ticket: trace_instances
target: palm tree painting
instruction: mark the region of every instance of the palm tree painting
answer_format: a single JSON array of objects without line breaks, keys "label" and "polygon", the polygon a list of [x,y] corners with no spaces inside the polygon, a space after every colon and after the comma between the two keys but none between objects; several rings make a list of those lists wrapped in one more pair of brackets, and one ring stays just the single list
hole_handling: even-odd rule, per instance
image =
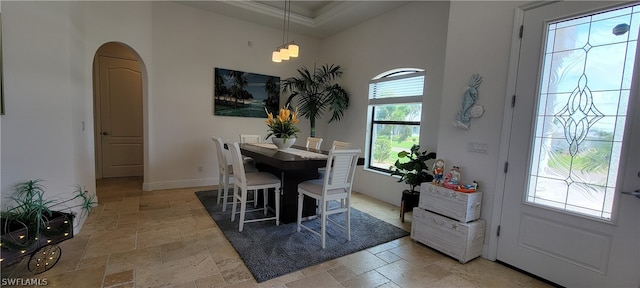
[{"label": "palm tree painting", "polygon": [[280,78],[278,77],[221,68],[214,68],[214,115],[223,116],[251,117],[262,118],[266,118],[265,108],[268,112],[277,113],[279,106],[280,92]]}]

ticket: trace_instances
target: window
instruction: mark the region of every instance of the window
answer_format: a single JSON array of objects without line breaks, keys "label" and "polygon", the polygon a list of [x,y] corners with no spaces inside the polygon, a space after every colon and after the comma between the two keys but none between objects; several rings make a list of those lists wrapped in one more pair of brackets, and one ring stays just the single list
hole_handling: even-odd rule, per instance
[{"label": "window", "polygon": [[548,24],[542,76],[537,113],[527,196],[527,202],[608,220],[611,219],[624,130],[630,93],[638,34],[639,5],[557,22]]},{"label": "window", "polygon": [[371,80],[369,86],[369,130],[367,134],[367,168],[389,173],[389,168],[397,159],[397,152],[404,150],[408,151],[413,144],[419,144],[420,124],[422,108],[422,98],[424,91],[425,73],[423,69],[405,68],[385,72]]}]

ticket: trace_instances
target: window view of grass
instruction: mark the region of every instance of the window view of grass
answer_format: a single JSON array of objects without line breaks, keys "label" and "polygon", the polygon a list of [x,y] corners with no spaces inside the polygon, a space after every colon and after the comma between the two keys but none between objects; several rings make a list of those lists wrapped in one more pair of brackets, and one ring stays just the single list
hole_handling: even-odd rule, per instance
[{"label": "window view of grass", "polygon": [[[404,125],[376,125],[375,128],[379,128],[380,132],[377,133],[373,147],[373,157],[371,165],[378,168],[387,169],[395,163],[398,158],[397,154],[401,151],[410,151],[411,146],[415,144],[419,144],[419,127],[413,130],[413,126]],[[395,130],[389,127],[394,127],[400,130],[404,130],[405,134],[391,136],[390,132]],[[407,158],[400,160],[403,161],[407,161]]]}]

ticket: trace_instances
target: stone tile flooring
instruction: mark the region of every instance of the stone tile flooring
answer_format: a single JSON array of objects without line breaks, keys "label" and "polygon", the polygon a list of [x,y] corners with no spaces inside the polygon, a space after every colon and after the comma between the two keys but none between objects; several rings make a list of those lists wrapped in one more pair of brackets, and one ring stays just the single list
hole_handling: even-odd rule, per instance
[{"label": "stone tile flooring", "polygon": [[[215,187],[206,187],[162,190],[143,192],[140,177],[98,180],[98,194],[100,205],[95,208],[78,235],[59,244],[62,249],[62,257],[56,266],[42,274],[32,275],[25,269],[26,260],[2,270],[2,278],[31,278],[46,279],[47,287],[223,287],[414,287],[549,287],[545,283],[494,262],[478,258],[464,265],[406,237],[276,278],[262,283],[256,283],[242,261],[193,193]],[[353,199],[353,207],[410,231],[411,213],[407,213],[404,224],[399,219],[399,208],[355,192]]]}]

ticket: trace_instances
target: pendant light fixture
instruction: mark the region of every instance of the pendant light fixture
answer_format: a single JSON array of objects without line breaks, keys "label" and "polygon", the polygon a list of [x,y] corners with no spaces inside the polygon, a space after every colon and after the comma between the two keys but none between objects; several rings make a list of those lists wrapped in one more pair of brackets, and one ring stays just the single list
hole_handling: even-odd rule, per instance
[{"label": "pendant light fixture", "polygon": [[283,45],[277,47],[275,51],[272,52],[272,61],[278,63],[282,62],[284,60],[288,60],[292,58],[298,57],[299,53],[299,46],[292,41],[288,41],[290,21],[290,15],[291,11],[290,4],[291,6],[290,0],[285,0],[284,10],[283,17]]}]

